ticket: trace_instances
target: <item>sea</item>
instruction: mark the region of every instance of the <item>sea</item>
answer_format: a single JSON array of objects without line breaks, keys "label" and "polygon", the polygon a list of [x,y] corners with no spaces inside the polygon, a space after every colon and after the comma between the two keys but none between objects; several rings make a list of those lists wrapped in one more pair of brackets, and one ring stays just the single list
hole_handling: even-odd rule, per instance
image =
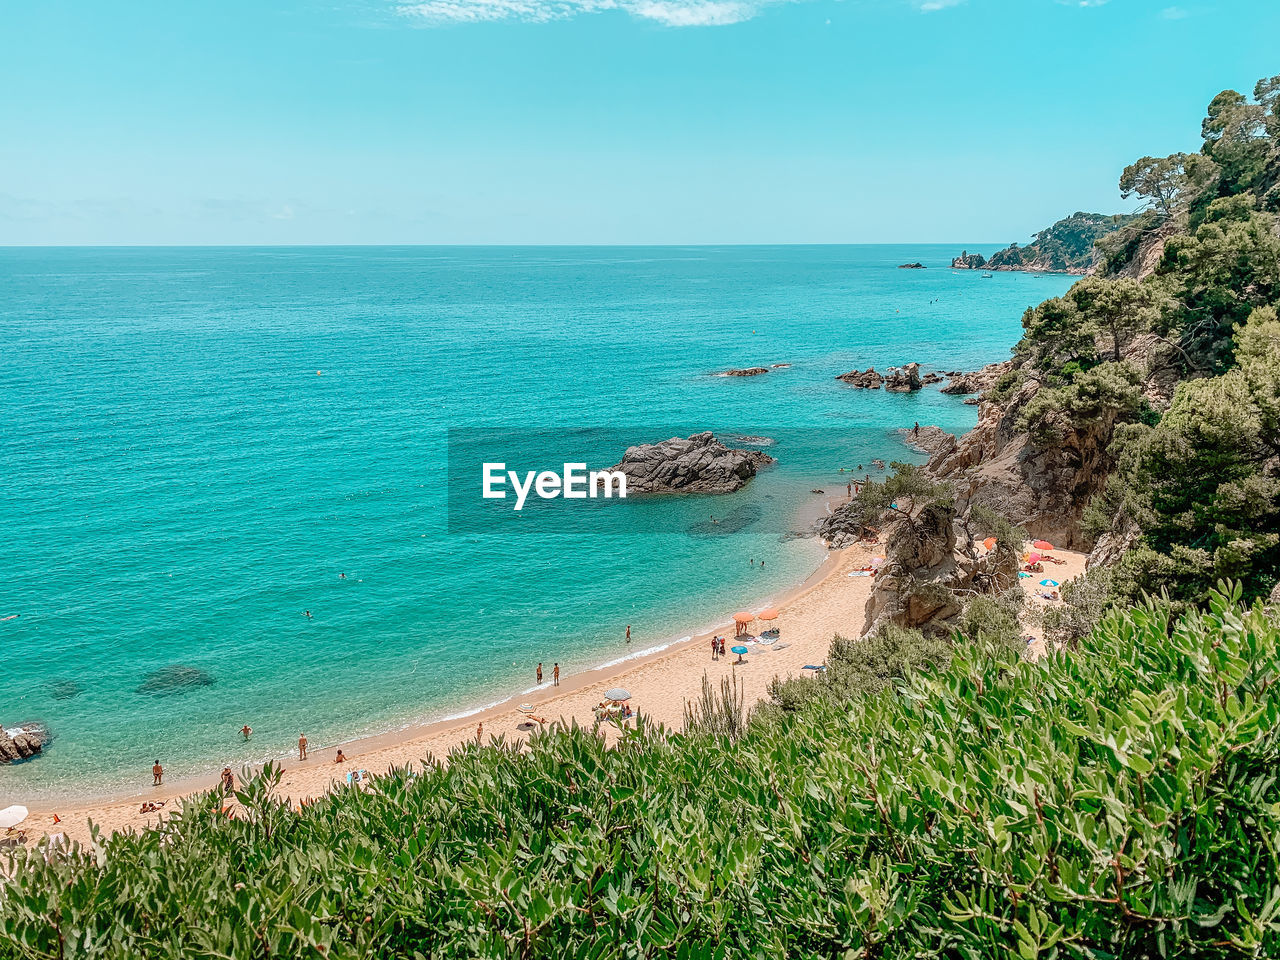
[{"label": "sea", "polygon": [[[854,389],[834,379],[848,370],[918,362],[924,370],[968,370],[1009,356],[1025,308],[1068,289],[1070,276],[952,271],[949,260],[963,248],[989,254],[1001,244],[948,245],[604,247],[0,248],[0,724],[45,723],[54,739],[41,757],[0,768],[0,806],[122,795],[148,785],[156,758],[172,780],[285,755],[304,731],[314,748],[468,713],[531,692],[537,662],[570,674],[652,652],[780,595],[817,569],[825,548],[808,533],[828,498],[861,476],[884,476],[872,460],[920,462],[896,432],[919,422],[962,433],[976,422],[976,408],[930,387],[911,395]],[[626,447],[709,430],[733,445],[763,448],[778,460],[735,494],[528,503],[482,498],[480,458],[524,471],[618,463]],[[716,374],[754,365],[770,372],[746,379]]]}]

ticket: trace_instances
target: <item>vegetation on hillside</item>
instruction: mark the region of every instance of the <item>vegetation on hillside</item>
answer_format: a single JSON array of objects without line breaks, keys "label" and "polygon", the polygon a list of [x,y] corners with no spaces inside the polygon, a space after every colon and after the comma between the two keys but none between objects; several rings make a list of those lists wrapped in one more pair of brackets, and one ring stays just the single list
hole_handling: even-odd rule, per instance
[{"label": "vegetation on hillside", "polygon": [[1063,272],[1084,271],[1094,264],[1096,241],[1122,228],[1134,218],[1129,215],[1111,215],[1077,212],[1034,235],[1032,242],[1024,247],[1016,243],[992,255],[984,265],[991,269],[1011,268],[1045,270]]},{"label": "vegetation on hillside", "polygon": [[698,729],[672,736],[643,724],[612,749],[586,729],[536,735],[525,752],[510,744],[464,747],[416,776],[400,771],[297,810],[273,793],[271,773],[251,781],[239,795],[247,816],[228,820],[211,794],[186,803],[163,830],[117,836],[66,858],[21,852],[0,898],[0,955],[11,957],[785,957],[1265,957],[1280,954],[1280,783],[1274,774],[1280,743],[1280,630],[1260,609],[1239,609],[1235,595],[1175,619],[1166,604],[1152,603],[1102,620],[1076,654],[1030,664],[1006,646],[977,640],[898,670],[892,646],[848,645],[849,674],[803,681],[817,692],[792,712],[765,712],[734,737]]}]

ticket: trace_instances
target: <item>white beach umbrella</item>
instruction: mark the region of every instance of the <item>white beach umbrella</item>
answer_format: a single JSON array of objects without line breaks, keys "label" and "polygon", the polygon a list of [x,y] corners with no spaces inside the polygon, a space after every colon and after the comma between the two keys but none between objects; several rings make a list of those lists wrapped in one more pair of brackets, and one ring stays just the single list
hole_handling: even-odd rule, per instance
[{"label": "white beach umbrella", "polygon": [[17,805],[12,805],[0,811],[0,829],[6,829],[16,826],[27,818],[28,814],[28,810],[25,806]]}]

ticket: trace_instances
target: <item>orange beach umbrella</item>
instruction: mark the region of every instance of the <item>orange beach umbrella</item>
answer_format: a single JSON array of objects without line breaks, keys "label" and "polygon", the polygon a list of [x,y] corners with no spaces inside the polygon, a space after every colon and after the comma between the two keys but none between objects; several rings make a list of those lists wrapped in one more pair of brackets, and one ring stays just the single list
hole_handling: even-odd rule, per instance
[{"label": "orange beach umbrella", "polygon": [[983,542],[983,546],[989,551],[994,548],[997,542],[997,538],[993,537],[987,537]]},{"label": "orange beach umbrella", "polygon": [[758,619],[765,621],[771,621],[777,619],[779,615],[779,611],[773,608],[768,608],[758,613]]},{"label": "orange beach umbrella", "polygon": [[747,625],[754,621],[755,615],[749,612],[739,612],[732,615],[736,625],[736,635],[739,636],[747,632]]},{"label": "orange beach umbrella", "polygon": [[1037,540],[1032,543],[1032,547],[1037,550],[1046,551],[1051,551],[1055,549],[1054,545],[1044,540]]}]

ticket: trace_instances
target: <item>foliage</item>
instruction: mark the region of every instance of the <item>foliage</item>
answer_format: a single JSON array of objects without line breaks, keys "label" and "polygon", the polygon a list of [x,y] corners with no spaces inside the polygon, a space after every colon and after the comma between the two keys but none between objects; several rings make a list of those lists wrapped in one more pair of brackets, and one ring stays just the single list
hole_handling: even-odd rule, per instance
[{"label": "foliage", "polygon": [[951,657],[952,644],[948,639],[934,636],[927,637],[917,630],[903,628],[893,624],[884,624],[872,635],[854,641],[836,635],[829,651],[825,669],[812,677],[776,678],[770,683],[769,692],[772,703],[787,712],[794,712],[816,700],[836,704],[844,703],[861,696],[876,694],[922,670],[945,668]]},{"label": "foliage", "polygon": [[734,739],[742,735],[746,728],[746,712],[745,697],[736,675],[731,679],[722,677],[718,697],[713,689],[705,672],[702,681],[701,695],[698,701],[685,701],[685,732],[703,734]]},{"label": "foliage", "polygon": [[228,820],[211,794],[185,804],[164,830],[117,836],[63,859],[19,853],[0,897],[0,956],[31,958],[74,957],[796,957],[959,958],[1268,957],[1280,954],[1280,873],[1273,840],[1280,832],[1280,685],[1280,629],[1258,610],[1246,613],[1216,594],[1208,609],[1175,621],[1160,603],[1104,618],[1076,655],[1030,664],[1009,650],[956,648],[948,668],[899,680],[893,689],[843,702],[819,700],[731,741],[700,733],[664,737],[643,721],[615,750],[583,728],[535,735],[527,747],[467,745],[415,776],[402,770],[296,810],[273,794],[270,774],[240,792],[248,816]]},{"label": "foliage", "polygon": [[1122,449],[1116,479],[1125,512],[1136,521],[1144,534],[1141,546],[1123,559],[1116,579],[1126,597],[1163,590],[1179,601],[1202,602],[1216,579],[1227,576],[1240,579],[1249,598],[1266,593],[1280,576],[1280,323],[1274,308],[1260,308],[1238,332],[1237,367],[1220,377],[1182,382],[1168,411],[1156,427],[1132,432]]},{"label": "foliage", "polygon": [[1084,270],[1093,263],[1095,243],[1102,237],[1124,226],[1133,218],[1129,215],[1107,215],[1078,212],[1035,234],[1032,243],[1024,247],[1015,244],[994,254],[986,264],[988,268],[1013,267],[1032,267],[1045,270],[1060,271]]},{"label": "foliage", "polygon": [[1076,375],[1066,384],[1055,388],[1042,388],[1024,407],[1018,422],[1021,429],[1027,430],[1038,443],[1050,443],[1060,438],[1064,428],[1077,428],[1092,422],[1136,416],[1143,402],[1139,378],[1133,366],[1123,361],[1105,363]]},{"label": "foliage", "polygon": [[1093,567],[1083,575],[1064,583],[1061,589],[1062,604],[1046,607],[1043,617],[1045,638],[1050,647],[1077,649],[1083,639],[1091,633],[1099,621],[1116,607],[1111,571],[1105,567]]}]

